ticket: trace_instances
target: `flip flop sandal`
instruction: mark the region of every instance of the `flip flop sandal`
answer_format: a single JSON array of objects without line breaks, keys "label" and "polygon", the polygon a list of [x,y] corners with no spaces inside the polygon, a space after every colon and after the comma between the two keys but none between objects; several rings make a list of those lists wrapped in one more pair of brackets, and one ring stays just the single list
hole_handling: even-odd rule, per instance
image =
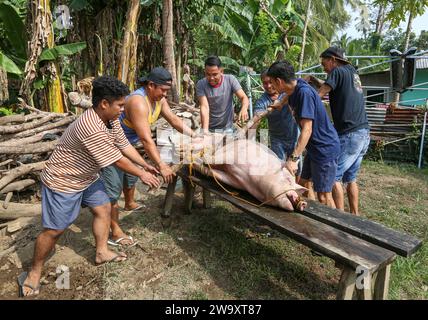
[{"label": "flip flop sandal", "polygon": [[[41,286],[40,284],[36,287],[31,286],[33,285],[25,284],[25,282],[28,276],[28,272],[22,272],[18,277],[17,279],[19,287],[19,297],[26,297],[39,295],[37,294],[39,293],[35,294],[35,292],[40,291]],[[30,288],[32,291],[33,292],[25,296],[24,293],[23,287],[24,288],[25,287]]]},{"label": "flip flop sandal", "polygon": [[141,209],[145,209],[146,207],[146,205],[142,204],[133,209],[128,210],[124,209],[124,212],[127,213],[133,212]]},{"label": "flip flop sandal", "polygon": [[[112,259],[108,260],[98,263],[95,262],[96,267],[97,266],[100,266],[106,264],[114,262],[123,262],[127,260],[127,257],[123,255],[118,253]],[[125,258],[121,260],[119,259],[118,261],[118,258]]]},{"label": "flip flop sandal", "polygon": [[122,237],[116,240],[110,239],[106,242],[110,245],[115,246],[120,246],[123,244],[119,243],[124,240],[130,240],[132,243],[128,245],[122,245],[125,246],[130,246],[134,244],[134,241],[132,237],[130,236],[126,236],[128,237]]}]

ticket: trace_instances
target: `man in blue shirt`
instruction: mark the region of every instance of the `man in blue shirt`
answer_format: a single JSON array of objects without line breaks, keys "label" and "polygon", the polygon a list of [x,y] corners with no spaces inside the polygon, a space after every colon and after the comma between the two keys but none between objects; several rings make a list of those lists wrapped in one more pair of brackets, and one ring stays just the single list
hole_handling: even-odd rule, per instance
[{"label": "man in blue shirt", "polygon": [[[291,154],[294,150],[299,132],[297,124],[287,105],[281,110],[275,110],[267,116],[271,149],[280,159],[285,161]],[[265,91],[262,95],[256,102],[254,108],[254,112],[255,114],[263,112],[276,100],[281,98],[278,92],[273,88],[270,77],[267,74],[267,69],[261,73],[262,85]],[[301,167],[299,161],[299,166],[298,175],[300,175]]]},{"label": "man in blue shirt", "polygon": [[323,104],[318,94],[306,81],[296,78],[293,66],[288,61],[279,61],[272,64],[268,71],[268,76],[271,77],[274,88],[280,93],[285,93],[288,97],[288,102],[292,110],[297,123],[300,125],[301,132],[294,150],[287,160],[286,167],[291,173],[297,172],[297,162],[306,147],[307,153],[302,173],[302,178],[307,180],[312,179],[313,185],[320,202],[329,206],[335,208],[335,204],[332,195],[332,190],[335,180],[337,165],[337,160],[340,150],[340,145],[338,136],[336,131],[329,119]]},{"label": "man in blue shirt", "polygon": [[346,58],[343,50],[337,47],[330,47],[321,54],[321,63],[328,76],[325,83],[313,77],[309,79],[320,86],[319,95],[323,98],[328,92],[334,125],[338,133],[341,147],[341,151],[338,160],[338,168],[336,176],[336,181],[333,191],[333,197],[338,209],[344,210],[344,195],[342,183],[346,185],[350,210],[351,213],[358,215],[358,200],[359,192],[357,182],[357,176],[362,160],[368,149],[370,141],[369,126],[366,112],[363,92],[360,79],[355,69]]}]

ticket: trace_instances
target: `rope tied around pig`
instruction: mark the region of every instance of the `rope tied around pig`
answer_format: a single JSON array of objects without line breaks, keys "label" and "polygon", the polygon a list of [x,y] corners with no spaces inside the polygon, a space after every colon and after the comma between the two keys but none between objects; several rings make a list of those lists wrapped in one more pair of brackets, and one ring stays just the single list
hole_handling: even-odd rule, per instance
[{"label": "rope tied around pig", "polygon": [[[210,176],[212,176],[217,185],[221,187],[226,193],[230,195],[234,198],[256,207],[259,208],[271,202],[290,191],[292,191],[295,189],[287,189],[275,196],[259,204],[253,202],[243,198],[239,196],[239,192],[234,192],[230,191],[223,186],[221,182],[217,179],[213,169],[210,164],[205,158],[205,154],[206,148],[204,147],[199,153],[196,157],[190,151],[189,164],[189,176],[192,177],[193,175],[193,167],[195,163],[195,159],[200,158],[204,160],[210,171]],[[294,207],[297,211],[300,206],[305,201],[298,197],[298,201]],[[190,182],[193,188],[195,186],[191,178],[190,177]]]}]

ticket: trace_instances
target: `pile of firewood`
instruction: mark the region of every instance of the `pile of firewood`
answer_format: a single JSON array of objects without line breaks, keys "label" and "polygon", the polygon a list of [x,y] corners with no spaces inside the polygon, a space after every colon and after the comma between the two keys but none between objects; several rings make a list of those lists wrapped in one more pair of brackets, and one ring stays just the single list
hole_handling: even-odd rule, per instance
[{"label": "pile of firewood", "polygon": [[[41,214],[39,174],[62,134],[70,123],[78,117],[72,114],[63,114],[44,112],[29,106],[21,100],[20,107],[29,111],[29,113],[0,117],[0,236],[18,231],[28,223],[28,217],[33,217]],[[200,125],[199,109],[184,103],[177,104],[170,102],[171,110],[182,118],[187,125],[193,129],[197,129]],[[156,140],[156,129],[165,129],[171,126],[163,119],[159,119],[152,129],[154,138]],[[91,106],[87,105],[84,109]]]},{"label": "pile of firewood", "polygon": [[22,228],[21,221],[27,221],[26,217],[32,217],[41,214],[41,206],[38,200],[40,192],[39,181],[39,174],[62,134],[69,124],[75,120],[77,116],[70,114],[60,114],[40,111],[27,105],[21,100],[20,107],[29,111],[29,113],[0,117],[0,234],[12,233]]}]

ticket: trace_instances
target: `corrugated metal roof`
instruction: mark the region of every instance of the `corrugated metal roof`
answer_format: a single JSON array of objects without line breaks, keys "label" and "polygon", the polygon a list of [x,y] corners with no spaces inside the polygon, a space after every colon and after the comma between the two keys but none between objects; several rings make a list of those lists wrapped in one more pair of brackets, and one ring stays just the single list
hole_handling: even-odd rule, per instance
[{"label": "corrugated metal roof", "polygon": [[428,55],[424,55],[424,58],[416,59],[416,68],[419,69],[428,69]]}]

